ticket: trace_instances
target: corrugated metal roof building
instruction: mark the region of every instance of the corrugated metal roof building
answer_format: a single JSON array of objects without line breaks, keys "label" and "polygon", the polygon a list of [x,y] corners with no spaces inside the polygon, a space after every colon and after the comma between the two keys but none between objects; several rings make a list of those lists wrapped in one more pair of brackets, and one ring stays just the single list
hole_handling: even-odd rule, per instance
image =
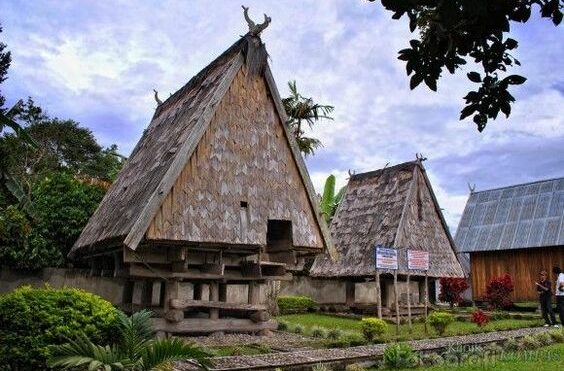
[{"label": "corrugated metal roof building", "polygon": [[539,270],[544,269],[550,271],[553,265],[564,266],[564,178],[557,178],[484,191],[471,192],[455,236],[456,245],[460,252],[466,254],[470,261],[470,272],[474,299],[482,299],[485,294],[485,287],[491,278],[506,273],[511,274],[515,282],[514,300],[536,300],[535,281],[538,277]]}]

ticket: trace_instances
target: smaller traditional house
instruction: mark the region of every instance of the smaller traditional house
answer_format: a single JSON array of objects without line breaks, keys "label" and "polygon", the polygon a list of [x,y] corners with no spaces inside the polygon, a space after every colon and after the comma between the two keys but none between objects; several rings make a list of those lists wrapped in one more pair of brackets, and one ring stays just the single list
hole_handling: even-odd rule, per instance
[{"label": "smaller traditional house", "polygon": [[[343,299],[348,306],[366,306],[361,304],[369,304],[372,309],[376,301],[374,248],[377,244],[399,249],[398,258],[399,301],[406,305],[408,297],[412,304],[423,303],[425,290],[424,281],[425,271],[410,271],[411,279],[408,291],[406,248],[428,252],[430,264],[428,272],[431,297],[434,296],[434,281],[441,277],[463,277],[463,270],[457,258],[455,246],[430,183],[420,159],[378,170],[351,176],[341,203],[331,224],[330,229],[334,245],[339,254],[338,259],[334,261],[326,255],[317,256],[310,271],[312,285],[339,288],[345,291],[345,296],[333,289],[332,296],[321,297],[313,294],[320,302],[335,302]],[[389,313],[394,302],[393,275],[391,270],[382,270],[380,276],[381,297],[384,308],[383,314]]]},{"label": "smaller traditional house", "polygon": [[486,286],[492,278],[508,273],[512,276],[514,283],[513,301],[528,301],[538,299],[534,283],[538,278],[539,270],[544,269],[550,272],[554,265],[564,266],[564,178],[559,178],[476,192],[471,192],[456,233],[455,241],[460,252],[469,255],[473,300],[483,300],[486,293]]}]

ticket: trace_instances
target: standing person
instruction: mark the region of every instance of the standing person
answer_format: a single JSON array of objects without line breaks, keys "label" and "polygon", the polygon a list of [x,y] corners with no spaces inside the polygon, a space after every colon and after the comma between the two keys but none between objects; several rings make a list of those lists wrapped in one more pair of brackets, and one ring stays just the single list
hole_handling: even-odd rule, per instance
[{"label": "standing person", "polygon": [[559,266],[555,266],[552,271],[556,277],[556,284],[555,291],[557,308],[561,325],[564,325],[564,274]]},{"label": "standing person", "polygon": [[551,288],[552,284],[548,279],[548,275],[546,270],[539,271],[539,281],[535,282],[538,294],[539,294],[539,299],[541,310],[542,315],[545,321],[545,327],[552,326],[552,325],[556,326],[556,322],[555,315],[552,308],[552,292]]}]

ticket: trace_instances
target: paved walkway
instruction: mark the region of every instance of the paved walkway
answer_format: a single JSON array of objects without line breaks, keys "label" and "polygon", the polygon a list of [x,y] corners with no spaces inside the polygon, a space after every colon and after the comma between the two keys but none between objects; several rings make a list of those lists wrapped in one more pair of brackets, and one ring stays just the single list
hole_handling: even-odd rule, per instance
[{"label": "paved walkway", "polygon": [[[273,369],[278,367],[282,368],[314,365],[318,363],[325,363],[342,362],[351,363],[369,360],[382,355],[385,348],[388,344],[376,344],[374,345],[360,346],[338,349],[323,349],[296,351],[292,352],[263,354],[259,355],[218,357],[211,359],[212,365],[209,370],[217,371],[238,370],[264,370]],[[515,338],[550,330],[550,328],[527,328],[514,330],[446,337],[441,338],[416,340],[407,342],[416,350],[423,351],[444,349],[450,346],[483,344]],[[174,365],[174,371],[190,371],[198,369],[193,364],[186,362],[179,362]]]}]

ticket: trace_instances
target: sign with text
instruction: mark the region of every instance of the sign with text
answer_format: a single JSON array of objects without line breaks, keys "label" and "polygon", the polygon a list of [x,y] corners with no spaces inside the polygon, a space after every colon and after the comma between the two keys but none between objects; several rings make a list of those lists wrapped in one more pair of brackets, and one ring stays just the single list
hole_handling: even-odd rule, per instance
[{"label": "sign with text", "polygon": [[407,250],[408,262],[408,269],[413,270],[423,270],[425,271],[429,269],[429,253],[425,251],[411,250]]},{"label": "sign with text", "polygon": [[375,261],[377,269],[398,269],[398,263],[397,250],[392,248],[387,248],[380,245],[375,245]]}]

